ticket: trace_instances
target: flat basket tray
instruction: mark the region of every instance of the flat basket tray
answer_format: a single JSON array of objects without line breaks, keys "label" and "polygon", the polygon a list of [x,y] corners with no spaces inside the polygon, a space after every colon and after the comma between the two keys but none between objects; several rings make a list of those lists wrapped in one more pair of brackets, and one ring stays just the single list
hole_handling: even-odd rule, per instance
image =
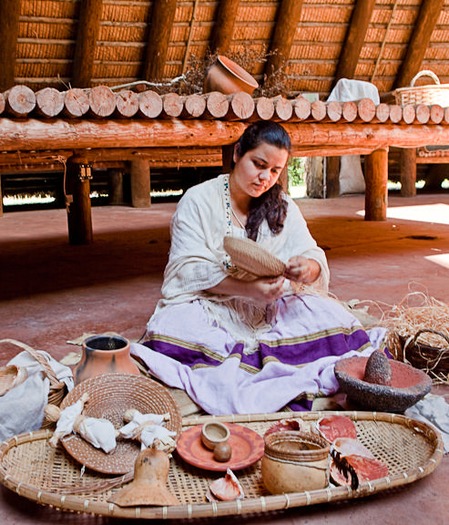
[{"label": "flat basket tray", "polygon": [[380,491],[411,483],[430,474],[439,464],[443,455],[443,446],[440,434],[426,423],[395,414],[364,412],[294,412],[290,413],[264,414],[214,418],[210,416],[196,417],[182,420],[184,429],[213,420],[238,423],[252,429],[261,435],[276,421],[287,417],[301,420],[312,427],[320,417],[332,414],[348,415],[355,423],[359,440],[370,449],[376,458],[386,463],[389,469],[388,477],[362,483],[354,490],[347,486],[335,487],[331,485],[324,489],[271,496],[265,489],[261,478],[259,462],[245,469],[235,472],[245,492],[245,498],[241,500],[209,503],[204,498],[210,482],[224,474],[200,469],[185,463],[175,452],[171,461],[168,488],[182,504],[173,506],[120,507],[108,501],[129,479],[111,478],[88,470],[80,477],[80,466],[61,449],[53,449],[47,444],[51,433],[45,430],[13,437],[0,446],[0,482],[9,489],[26,498],[61,510],[82,512],[115,517],[141,519],[175,519],[215,517],[274,511],[289,508],[362,497],[374,494]]}]

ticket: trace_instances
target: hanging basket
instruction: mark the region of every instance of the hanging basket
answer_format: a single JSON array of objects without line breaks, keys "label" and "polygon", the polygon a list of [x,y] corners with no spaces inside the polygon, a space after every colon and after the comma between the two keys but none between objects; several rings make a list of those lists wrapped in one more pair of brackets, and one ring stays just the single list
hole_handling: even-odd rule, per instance
[{"label": "hanging basket", "polygon": [[[394,90],[394,95],[396,103],[402,106],[409,104],[414,105],[424,104],[425,105],[438,105],[442,107],[449,107],[449,84],[441,84],[439,78],[433,71],[427,70],[422,70],[411,79],[410,87],[405,87]],[[415,86],[416,81],[423,76],[428,76],[433,80],[434,84]]]}]

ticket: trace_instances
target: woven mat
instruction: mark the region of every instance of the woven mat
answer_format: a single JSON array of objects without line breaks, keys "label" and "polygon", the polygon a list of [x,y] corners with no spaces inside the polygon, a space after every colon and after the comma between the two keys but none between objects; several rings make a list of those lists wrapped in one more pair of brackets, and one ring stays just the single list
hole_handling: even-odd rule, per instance
[{"label": "woven mat", "polygon": [[[362,497],[384,490],[411,483],[433,472],[440,462],[443,455],[442,438],[430,425],[398,415],[363,412],[337,412],[352,417],[356,425],[359,439],[377,458],[388,465],[390,476],[361,484],[356,491],[348,487],[329,487],[321,490],[281,495],[269,495],[262,484],[259,462],[236,473],[245,493],[245,499],[229,502],[205,503],[205,494],[210,482],[223,474],[205,471],[186,464],[175,453],[171,461],[168,488],[182,504],[170,507],[143,507],[121,508],[109,502],[110,496],[118,491],[123,480],[100,475],[88,470],[81,477],[80,468],[63,450],[51,448],[47,442],[51,434],[47,430],[11,438],[0,447],[0,482],[9,489],[31,500],[60,509],[126,518],[159,519],[177,519],[231,515],[270,511]],[[212,418],[211,416],[183,419],[183,429],[212,420],[240,423],[263,435],[272,422],[285,417],[285,413]],[[288,416],[300,419],[313,426],[319,418],[334,412],[311,412],[307,413],[292,413]]]}]

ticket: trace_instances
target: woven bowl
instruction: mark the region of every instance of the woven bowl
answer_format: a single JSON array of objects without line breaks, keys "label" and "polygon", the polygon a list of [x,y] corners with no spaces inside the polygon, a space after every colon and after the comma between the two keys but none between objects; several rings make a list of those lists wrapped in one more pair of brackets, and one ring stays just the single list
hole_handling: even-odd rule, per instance
[{"label": "woven bowl", "polygon": [[341,392],[347,393],[347,397],[362,409],[397,413],[401,413],[419,401],[430,391],[432,384],[431,378],[422,371],[402,362],[391,360],[391,385],[386,385],[371,383],[364,380],[366,366],[368,358],[360,356],[340,359],[335,365],[335,375],[339,383]]},{"label": "woven bowl", "polygon": [[250,239],[228,236],[224,236],[224,249],[230,256],[233,264],[238,268],[258,277],[276,277],[282,275],[285,271],[286,267],[285,263],[273,255],[254,241]]},{"label": "woven bowl", "polygon": [[[182,430],[182,418],[176,403],[170,392],[164,387],[155,381],[146,377],[129,374],[118,374],[114,373],[98,376],[85,380],[74,388],[64,399],[61,405],[61,409],[73,404],[85,393],[89,393],[89,399],[85,406],[83,414],[87,416],[98,418],[105,418],[111,421],[116,429],[122,427],[125,423],[123,416],[126,410],[133,408],[144,414],[149,413],[161,414],[170,413],[170,418],[166,424],[167,429],[177,432],[176,441]],[[139,442],[127,440],[118,440],[116,449],[111,453],[107,454],[101,450],[94,447],[78,435],[72,434],[60,440],[66,452],[83,465],[95,471],[107,474],[125,474],[133,470],[135,462],[141,446]]]}]

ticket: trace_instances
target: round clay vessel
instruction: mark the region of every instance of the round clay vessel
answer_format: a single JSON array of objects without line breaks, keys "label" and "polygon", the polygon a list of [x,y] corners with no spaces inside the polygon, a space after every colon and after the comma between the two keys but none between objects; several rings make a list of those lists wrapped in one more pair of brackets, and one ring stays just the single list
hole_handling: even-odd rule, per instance
[{"label": "round clay vessel", "polygon": [[300,492],[321,489],[327,486],[329,482],[329,459],[330,445],[323,437],[314,434],[296,431],[278,431],[265,436],[265,452],[261,462],[261,471],[263,483],[269,492],[273,494],[279,494],[291,492]]},{"label": "round clay vessel", "polygon": [[347,394],[348,399],[362,409],[388,412],[401,413],[424,397],[430,391],[432,384],[431,378],[422,371],[402,362],[390,360],[391,372],[390,385],[372,383],[365,380],[365,375],[368,358],[359,356],[348,358],[343,358],[335,364],[335,375],[339,383],[341,391]]},{"label": "round clay vessel", "polygon": [[116,335],[112,336],[106,335],[97,335],[87,338],[83,343],[81,360],[75,367],[73,372],[75,385],[89,378],[104,374],[117,373],[125,373],[139,375],[140,372],[137,366],[133,361],[130,354],[130,344],[128,340],[123,337]]},{"label": "round clay vessel", "polygon": [[229,428],[225,424],[218,422],[211,422],[203,424],[201,431],[201,439],[204,446],[210,450],[214,450],[217,444],[221,444],[225,443],[229,440],[230,434]]},{"label": "round clay vessel", "polygon": [[203,89],[205,93],[214,91],[218,91],[225,94],[230,94],[243,91],[251,95],[258,86],[257,81],[243,68],[233,61],[223,55],[219,55],[216,62],[209,68],[204,84]]}]

